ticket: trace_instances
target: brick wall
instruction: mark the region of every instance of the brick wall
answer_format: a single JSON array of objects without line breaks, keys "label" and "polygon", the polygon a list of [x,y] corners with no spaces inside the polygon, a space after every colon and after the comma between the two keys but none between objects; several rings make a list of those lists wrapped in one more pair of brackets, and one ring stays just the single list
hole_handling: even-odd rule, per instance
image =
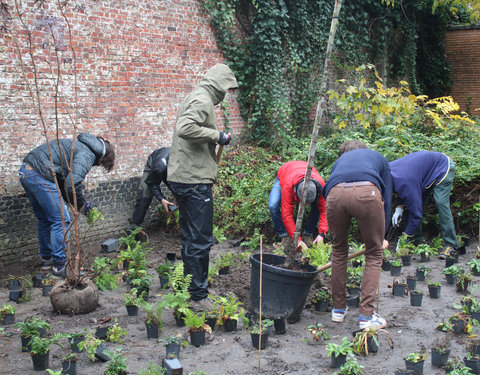
[{"label": "brick wall", "polygon": [[[463,26],[455,27],[450,28],[446,34],[445,38],[445,42],[447,58],[451,66],[451,79],[453,83],[449,93],[460,106],[462,110],[466,109],[469,101],[471,101],[470,108],[472,111],[480,108],[480,25],[472,25],[467,27]],[[472,112],[472,114],[478,114],[478,112]]]},{"label": "brick wall", "polygon": [[[138,183],[146,158],[154,149],[169,145],[178,107],[182,100],[196,85],[208,68],[223,60],[207,18],[198,1],[190,0],[154,1],[132,0],[78,1],[64,12],[68,22],[57,8],[57,2],[36,2],[22,2],[22,20],[31,31],[32,48],[36,69],[32,68],[26,32],[15,13],[14,1],[8,1],[12,15],[8,33],[0,32],[0,176],[0,270],[5,272],[21,262],[28,264],[38,259],[38,245],[36,239],[36,220],[17,178],[17,173],[24,155],[30,150],[45,141],[44,127],[51,137],[58,127],[60,135],[67,137],[74,132],[86,131],[103,136],[115,145],[117,157],[116,169],[105,175],[100,168],[93,168],[88,177],[88,189],[92,202],[105,213],[106,220],[87,234],[86,243],[96,243],[101,239],[116,235],[124,228],[131,213]],[[229,98],[233,134],[239,134],[244,127],[235,98]],[[41,103],[43,119],[38,114],[38,99]],[[219,110],[219,126],[223,127]]]}]

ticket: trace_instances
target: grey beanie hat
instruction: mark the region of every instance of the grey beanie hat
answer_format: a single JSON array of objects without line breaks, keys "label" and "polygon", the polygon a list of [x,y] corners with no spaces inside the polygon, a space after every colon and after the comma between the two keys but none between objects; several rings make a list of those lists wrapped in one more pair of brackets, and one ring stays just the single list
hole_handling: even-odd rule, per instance
[{"label": "grey beanie hat", "polygon": [[[315,201],[317,195],[317,191],[315,183],[311,180],[310,180],[307,187],[306,188],[305,192],[306,196],[306,204],[309,204]],[[303,190],[304,183],[304,179],[302,179],[296,186],[295,192],[299,200],[300,199],[301,201],[302,188]]]}]

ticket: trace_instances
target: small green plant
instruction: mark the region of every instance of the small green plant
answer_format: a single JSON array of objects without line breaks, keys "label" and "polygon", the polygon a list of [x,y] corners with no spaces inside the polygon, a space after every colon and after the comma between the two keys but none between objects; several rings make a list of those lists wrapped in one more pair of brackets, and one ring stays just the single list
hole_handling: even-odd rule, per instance
[{"label": "small green plant", "polygon": [[202,312],[196,313],[189,309],[185,311],[185,324],[190,331],[197,331],[206,330],[210,330],[210,328],[206,323],[205,312]]},{"label": "small green plant", "polygon": [[92,208],[88,213],[87,218],[87,222],[90,226],[94,224],[98,221],[100,221],[104,220],[104,216],[103,215],[98,209],[94,208]]},{"label": "small green plant", "polygon": [[68,351],[62,358],[62,362],[76,362],[78,358],[78,354],[70,351]]},{"label": "small green plant", "polygon": [[414,252],[414,248],[415,248],[409,237],[404,233],[399,237],[399,238],[397,246],[397,255],[400,256],[405,256],[410,254]]},{"label": "small green plant", "polygon": [[50,274],[41,281],[42,285],[55,285],[57,280],[54,276]]},{"label": "small green plant", "polygon": [[454,264],[442,270],[441,273],[447,275],[453,275],[455,276],[460,274],[464,272],[464,270],[459,266]]},{"label": "small green plant", "polygon": [[127,294],[123,294],[124,302],[125,306],[133,306],[140,307],[143,301],[142,298],[138,297],[137,294],[137,290],[136,288],[132,288]]},{"label": "small green plant", "polygon": [[49,375],[62,375],[63,373],[63,371],[62,370],[56,371],[50,369],[46,369],[46,371],[47,371]]},{"label": "small green plant", "polygon": [[43,330],[50,330],[51,328],[50,324],[44,320],[40,318],[36,317],[27,317],[23,322],[19,322],[15,323],[15,327],[20,329],[22,336],[26,337],[39,336],[42,329]]},{"label": "small green plant", "polygon": [[325,340],[329,340],[329,336],[325,329],[324,329],[322,324],[318,322],[315,322],[317,323],[307,326],[306,328],[312,335],[314,340],[318,342],[321,337]]},{"label": "small green plant", "polygon": [[60,340],[67,336],[64,334],[58,334],[58,333],[51,336],[52,337],[47,337],[33,336],[30,341],[31,349],[31,353],[35,355],[43,355],[47,354],[50,350],[51,345],[54,344],[61,347]]},{"label": "small green plant", "polygon": [[108,363],[107,368],[104,374],[107,375],[123,375],[127,374],[128,370],[126,359],[122,352],[122,348],[116,348],[115,352],[110,350],[105,351],[105,354],[111,359]]},{"label": "small green plant", "polygon": [[162,301],[162,305],[167,308],[173,311],[173,313],[178,320],[181,316],[185,314],[186,310],[190,309],[190,294],[187,292],[174,292],[167,294],[163,297]]},{"label": "small green plant", "polygon": [[78,346],[80,350],[85,350],[87,354],[87,355],[91,361],[95,361],[95,355],[98,348],[103,341],[103,340],[97,338],[91,333],[87,333],[84,338],[84,340],[79,343]]},{"label": "small green plant", "polygon": [[269,327],[273,326],[274,322],[273,320],[267,319],[263,319],[261,322],[261,328],[259,323],[253,325],[250,329],[250,333],[253,334],[263,334],[267,332]]},{"label": "small green plant", "polygon": [[437,249],[425,243],[423,243],[419,245],[414,249],[414,253],[418,255],[422,255],[422,253],[425,258],[429,258],[432,257],[436,255],[438,251]]},{"label": "small green plant", "polygon": [[215,262],[217,265],[219,269],[224,268],[231,267],[233,263],[234,257],[233,259],[233,255],[234,254],[226,252],[228,253],[222,254],[220,256]]},{"label": "small green plant", "polygon": [[465,290],[469,283],[471,283],[473,280],[473,275],[469,272],[465,272],[457,275],[457,279],[456,283],[457,287],[459,287],[463,290]]},{"label": "small green plant", "polygon": [[396,259],[394,259],[390,261],[391,265],[397,267],[402,267],[403,265],[401,261],[402,260]]},{"label": "small green plant", "polygon": [[[330,260],[332,249],[331,243],[318,242],[320,243],[315,244],[308,248],[301,251],[306,260],[302,263],[307,263],[307,262],[316,267],[322,266],[328,263]],[[327,274],[331,275],[331,271],[329,268]]]},{"label": "small green plant", "polygon": [[362,375],[364,374],[363,370],[364,366],[360,365],[355,357],[352,357],[342,365],[333,375]]},{"label": "small green plant", "polygon": [[158,324],[160,330],[164,329],[163,328],[163,322],[162,318],[163,310],[164,308],[162,304],[158,304],[156,305],[148,303],[144,303],[143,305],[145,312],[146,315],[145,320],[146,324],[150,325],[154,324]]},{"label": "small green plant", "polygon": [[210,296],[213,300],[213,308],[218,311],[222,321],[221,324],[229,319],[234,320],[238,320],[244,317],[244,310],[241,306],[242,304],[232,292],[229,296]]},{"label": "small green plant", "polygon": [[433,282],[427,281],[426,284],[427,282],[427,286],[432,287],[440,287],[441,285],[441,283],[439,282]]},{"label": "small green plant", "polygon": [[179,337],[175,336],[172,335],[165,338],[163,338],[159,341],[162,341],[164,346],[166,346],[170,344],[174,344],[176,345],[180,344],[181,339]]},{"label": "small green plant", "polygon": [[434,341],[432,345],[432,349],[433,349],[438,353],[442,355],[448,353],[446,352],[450,352],[451,342],[450,338],[443,335],[441,336],[437,336]]},{"label": "small green plant", "polygon": [[170,285],[174,292],[179,292],[188,293],[188,288],[190,284],[192,279],[192,275],[190,274],[184,275],[184,266],[181,262],[175,264],[174,268],[170,277]]},{"label": "small green plant", "polygon": [[427,357],[427,351],[425,347],[421,347],[421,350],[418,352],[414,352],[409,354],[405,359],[405,360],[409,362],[416,363],[423,361],[425,361]]},{"label": "small green plant", "polygon": [[416,268],[418,271],[423,272],[424,272],[425,276],[429,274],[428,273],[432,272],[430,271],[432,270],[428,267],[424,265],[417,265]]},{"label": "small green plant", "polygon": [[353,342],[353,352],[358,355],[362,355],[369,356],[369,348],[368,341],[371,339],[378,347],[378,335],[381,333],[385,333],[387,336],[387,341],[390,347],[393,348],[393,342],[390,335],[388,331],[382,329],[376,330],[370,329],[372,328],[368,328],[356,333]]},{"label": "small green plant", "polygon": [[384,249],[383,254],[383,260],[387,261],[391,259],[392,258],[392,254],[390,250],[386,249]]},{"label": "small green plant", "polygon": [[172,269],[173,269],[173,265],[170,263],[160,263],[155,270],[159,277],[168,277],[169,279]]},{"label": "small green plant", "polygon": [[6,316],[4,315],[13,314],[11,315],[15,314],[15,308],[13,305],[7,304],[3,304],[1,308],[0,309],[0,319],[2,319]]},{"label": "small green plant", "polygon": [[332,297],[330,293],[325,289],[323,288],[319,290],[312,299],[312,303],[317,303],[323,301],[331,302],[332,301]]},{"label": "small green plant", "polygon": [[144,292],[151,287],[153,277],[145,271],[146,272],[141,272],[138,276],[138,277],[131,279],[131,285],[139,291]]},{"label": "small green plant", "polygon": [[147,368],[145,369],[142,368],[138,374],[139,375],[165,375],[166,373],[166,369],[152,362],[150,362],[147,364]]},{"label": "small green plant", "polygon": [[480,259],[476,258],[474,258],[468,262],[467,263],[467,264],[469,267],[470,272],[480,272]]},{"label": "small green plant", "polygon": [[126,329],[124,329],[118,325],[117,320],[117,318],[115,318],[115,322],[112,326],[108,328],[107,335],[107,340],[113,343],[122,343],[124,338],[125,337],[127,333]]},{"label": "small green plant", "polygon": [[331,342],[326,345],[326,349],[329,356],[332,356],[337,357],[341,355],[353,354],[353,343],[349,341],[347,337],[342,337],[340,344],[336,344]]}]

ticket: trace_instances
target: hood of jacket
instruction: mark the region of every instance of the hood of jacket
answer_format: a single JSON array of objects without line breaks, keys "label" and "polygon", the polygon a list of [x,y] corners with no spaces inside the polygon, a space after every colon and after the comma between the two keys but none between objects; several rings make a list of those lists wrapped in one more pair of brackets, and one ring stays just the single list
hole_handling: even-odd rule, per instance
[{"label": "hood of jacket", "polygon": [[219,104],[224,98],[226,93],[229,89],[233,89],[238,88],[238,84],[234,75],[230,68],[224,64],[217,64],[209,69],[201,80],[198,86],[200,88],[202,88],[208,92],[211,98],[214,105]]},{"label": "hood of jacket", "polygon": [[89,133],[80,133],[77,138],[77,140],[87,146],[95,155],[95,161],[94,165],[98,165],[99,162],[105,154],[106,151],[104,142],[100,139],[93,135]]}]

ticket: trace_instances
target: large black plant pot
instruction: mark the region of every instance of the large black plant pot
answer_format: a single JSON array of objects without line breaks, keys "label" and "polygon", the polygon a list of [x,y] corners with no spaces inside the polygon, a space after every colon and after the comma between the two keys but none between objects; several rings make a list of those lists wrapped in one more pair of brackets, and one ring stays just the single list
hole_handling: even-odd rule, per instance
[{"label": "large black plant pot", "polygon": [[[267,317],[286,316],[289,323],[296,323],[299,319],[311,286],[314,279],[318,273],[318,269],[314,266],[308,265],[302,270],[297,271],[278,267],[284,263],[286,257],[272,254],[264,254],[262,268],[262,315]],[[250,310],[259,313],[260,295],[260,254],[256,253],[249,258],[252,265],[251,272],[250,295]]]}]

